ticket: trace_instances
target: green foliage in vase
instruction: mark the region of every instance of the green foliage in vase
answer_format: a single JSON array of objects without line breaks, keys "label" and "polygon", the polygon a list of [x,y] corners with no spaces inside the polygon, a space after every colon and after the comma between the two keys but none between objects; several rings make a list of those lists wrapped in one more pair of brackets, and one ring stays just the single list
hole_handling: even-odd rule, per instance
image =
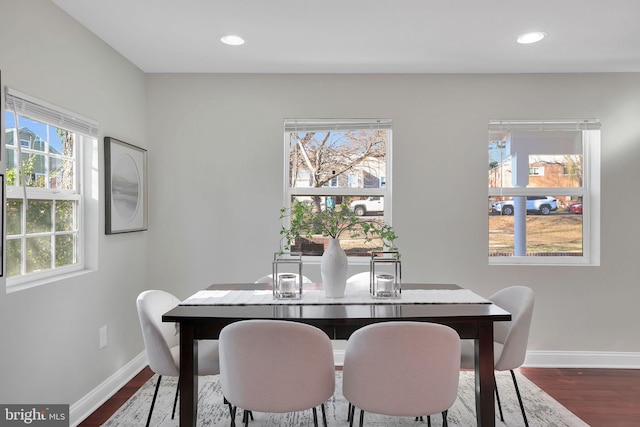
[{"label": "green foliage in vase", "polygon": [[364,238],[367,243],[376,238],[382,241],[383,249],[389,251],[398,251],[394,241],[398,238],[392,226],[375,221],[359,217],[352,212],[349,207],[349,199],[345,199],[342,203],[331,208],[319,209],[312,203],[301,201],[294,201],[290,208],[281,208],[280,213],[280,219],[289,219],[289,228],[283,226],[280,232],[282,239],[282,252],[289,251],[297,239],[304,238],[310,239],[314,236],[319,235],[338,239],[347,232],[350,238]]}]

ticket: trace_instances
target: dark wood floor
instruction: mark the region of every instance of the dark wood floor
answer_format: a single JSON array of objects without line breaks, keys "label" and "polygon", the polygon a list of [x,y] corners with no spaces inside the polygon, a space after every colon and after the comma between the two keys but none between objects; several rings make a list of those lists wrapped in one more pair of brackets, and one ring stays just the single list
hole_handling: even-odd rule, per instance
[{"label": "dark wood floor", "polygon": [[[520,372],[592,427],[640,427],[640,370],[620,369],[575,369],[521,368]],[[148,366],[90,416],[78,426],[83,427],[92,427],[101,425],[153,375]]]},{"label": "dark wood floor", "polygon": [[566,407],[592,427],[640,427],[640,369],[563,369],[521,368],[520,372],[559,402]]},{"label": "dark wood floor", "polygon": [[104,423],[143,385],[153,376],[153,373],[148,366],[147,366],[107,401],[92,414],[79,424],[79,427],[91,427],[100,426]]}]

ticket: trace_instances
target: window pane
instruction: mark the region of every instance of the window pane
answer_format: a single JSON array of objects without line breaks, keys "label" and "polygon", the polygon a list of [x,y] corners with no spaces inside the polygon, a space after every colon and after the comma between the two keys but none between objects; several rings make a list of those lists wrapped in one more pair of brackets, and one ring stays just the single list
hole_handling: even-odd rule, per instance
[{"label": "window pane", "polygon": [[70,231],[74,230],[75,226],[75,208],[76,202],[72,201],[56,201],[56,212],[55,231]]},{"label": "window pane", "polygon": [[524,132],[489,132],[489,188],[509,188],[516,187],[539,188],[543,187],[552,188],[582,188],[583,164],[582,142],[581,132],[552,132],[538,131]]},{"label": "window pane", "polygon": [[289,185],[296,188],[315,187],[352,188],[384,188],[386,177],[386,149],[389,132],[385,129],[361,129],[363,130],[308,132],[292,132],[288,133],[290,144],[290,166]]},{"label": "window pane", "polygon": [[51,241],[50,237],[31,237],[26,239],[27,254],[26,259],[26,272],[28,273],[50,269],[51,267]]},{"label": "window pane", "polygon": [[46,186],[46,159],[44,155],[38,155],[34,154],[22,153],[22,167],[24,174],[25,180],[26,186],[30,187],[45,188]]},{"label": "window pane", "polygon": [[75,235],[61,235],[55,237],[56,251],[56,267],[71,265],[75,263],[75,255],[76,251],[75,244]]},{"label": "window pane", "polygon": [[49,147],[50,153],[55,154],[60,154],[69,157],[73,157],[74,153],[73,150],[74,146],[73,142],[72,133],[66,130],[53,127],[49,127]]},{"label": "window pane", "polygon": [[16,179],[18,172],[16,165],[16,154],[15,150],[6,149],[6,154],[7,163],[6,176],[6,186],[14,186],[18,184]]},{"label": "window pane", "polygon": [[[523,235],[516,237],[514,224],[518,215],[513,213],[509,208],[518,203],[516,198],[500,201],[490,200],[491,211],[489,217],[489,256],[514,256],[516,239],[523,239],[520,244],[524,243],[526,248],[526,256],[583,256],[583,230],[582,203],[570,197],[553,197],[557,202],[558,208],[546,214],[541,212],[537,207],[549,203],[541,197],[533,200],[530,195],[526,202],[527,208],[527,213],[525,217],[526,231]],[[501,207],[495,208],[496,204],[501,204]]]},{"label": "window pane", "polygon": [[21,147],[39,151],[46,151],[46,142],[48,138],[48,128],[49,126],[44,123],[24,117],[19,116],[20,140]]},{"label": "window pane", "polygon": [[15,122],[14,117],[15,117],[13,113],[5,109],[5,115],[4,119],[6,140],[5,141],[7,146],[11,145],[15,145],[14,139],[15,131],[14,133],[15,127]]},{"label": "window pane", "polygon": [[[292,205],[296,202],[300,202],[310,205],[314,211],[329,209],[340,209],[340,205],[345,204],[351,212],[358,216],[361,222],[365,221],[379,225],[384,225],[384,201],[382,197],[370,197],[366,198],[360,197],[332,196],[293,196]],[[348,256],[370,256],[371,251],[383,249],[383,243],[378,237],[368,241],[360,226],[352,230],[346,231],[340,235],[341,246]],[[297,252],[301,252],[305,255],[321,255],[328,246],[330,237],[323,236],[322,230],[318,229],[309,236],[305,236],[297,240],[291,250]]]},{"label": "window pane", "polygon": [[21,264],[22,254],[21,239],[8,239],[6,242],[7,247],[6,254],[6,261],[7,275],[10,276],[21,275]]},{"label": "window pane", "polygon": [[53,201],[48,201],[32,200],[28,202],[27,208],[26,219],[27,233],[31,233],[52,232],[52,217],[51,215],[53,207]]},{"label": "window pane", "polygon": [[49,188],[58,189],[73,190],[73,162],[69,160],[64,160],[59,158],[51,157],[50,160],[50,165]]},{"label": "window pane", "polygon": [[8,199],[6,205],[7,218],[6,222],[7,230],[7,235],[16,235],[21,234],[22,224],[22,208],[23,204],[22,200]]}]

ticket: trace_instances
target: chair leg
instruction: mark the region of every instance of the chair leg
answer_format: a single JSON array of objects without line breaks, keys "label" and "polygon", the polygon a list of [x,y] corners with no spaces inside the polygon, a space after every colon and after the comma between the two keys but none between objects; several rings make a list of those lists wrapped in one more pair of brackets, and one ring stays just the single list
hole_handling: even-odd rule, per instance
[{"label": "chair leg", "polygon": [[223,404],[227,405],[229,409],[229,413],[231,422],[231,427],[235,427],[235,419],[234,421],[235,416],[235,412],[233,407],[231,403],[223,396]]},{"label": "chair leg", "polygon": [[364,419],[364,410],[361,410],[360,412],[359,427],[363,427]]},{"label": "chair leg", "polygon": [[327,423],[325,407],[324,402],[322,405],[321,403],[321,408],[323,420],[323,426],[326,427],[327,427]]},{"label": "chair leg", "polygon": [[151,418],[152,416],[152,411],[153,411],[156,399],[158,393],[161,380],[162,376],[160,375],[158,379],[151,405],[147,420],[146,427],[149,427]]},{"label": "chair leg", "polygon": [[230,426],[232,427],[236,427],[235,421],[236,411],[236,407],[231,405],[229,402],[230,416],[231,422]]},{"label": "chair leg", "polygon": [[352,405],[349,401],[348,405],[347,420],[348,421],[352,420],[351,419],[352,407]]},{"label": "chair leg", "polygon": [[178,399],[180,386],[180,377],[178,377],[178,383],[176,388],[176,392],[175,394],[173,408],[172,415],[171,419],[173,420],[175,416],[175,413]]},{"label": "chair leg", "polygon": [[314,427],[318,427],[318,420],[316,407],[313,407],[312,410],[313,415]]},{"label": "chair leg", "polygon": [[427,426],[430,427],[431,427],[431,419],[429,414],[427,417]]},{"label": "chair leg", "polygon": [[349,423],[349,427],[353,427],[353,423],[355,415],[355,406],[353,406],[350,402],[349,405],[349,413],[348,417]]},{"label": "chair leg", "polygon": [[249,411],[245,410],[243,412],[243,418],[244,426],[247,427],[248,427],[249,419]]},{"label": "chair leg", "polygon": [[442,412],[443,423],[443,427],[448,427],[448,410],[446,410]]},{"label": "chair leg", "polygon": [[523,417],[525,426],[528,427],[528,421],[525,413],[525,409],[523,403],[519,390],[515,374],[513,370],[510,370],[516,392],[520,407]]},{"label": "chair leg", "polygon": [[501,407],[501,403],[498,391],[497,382],[495,376],[495,370],[494,372],[494,379],[495,391],[496,399],[498,406],[500,417],[500,419],[503,423],[504,421],[503,412]]}]

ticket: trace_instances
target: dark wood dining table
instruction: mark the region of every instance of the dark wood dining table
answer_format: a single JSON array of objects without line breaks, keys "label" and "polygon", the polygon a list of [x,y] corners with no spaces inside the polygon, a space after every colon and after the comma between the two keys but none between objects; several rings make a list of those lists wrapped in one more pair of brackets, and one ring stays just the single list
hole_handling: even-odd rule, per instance
[{"label": "dark wood dining table", "polygon": [[[250,319],[274,319],[295,321],[313,325],[323,330],[333,339],[347,339],[357,329],[371,323],[390,321],[417,321],[437,323],[447,325],[456,330],[462,339],[473,339],[475,344],[475,377],[477,426],[495,427],[493,322],[511,320],[511,314],[492,303],[462,303],[408,304],[400,298],[389,304],[369,304],[347,305],[336,304],[318,305],[179,305],[163,315],[163,322],[177,322],[180,328],[180,426],[195,426],[197,417],[198,367],[198,339],[217,339],[222,328],[233,322]],[[245,290],[270,289],[271,284],[249,283],[245,284],[212,284],[207,290]],[[402,284],[403,289],[460,289],[458,285],[442,284]],[[304,287],[317,289],[322,285],[312,284]]]}]

